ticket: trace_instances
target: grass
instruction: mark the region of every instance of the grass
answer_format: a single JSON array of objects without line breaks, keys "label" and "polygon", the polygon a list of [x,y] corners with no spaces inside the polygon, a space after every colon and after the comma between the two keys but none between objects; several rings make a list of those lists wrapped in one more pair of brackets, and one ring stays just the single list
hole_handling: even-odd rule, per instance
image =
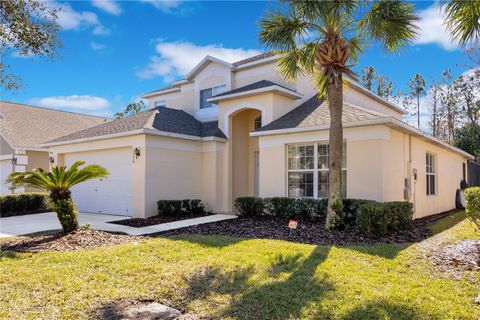
[{"label": "grass", "polygon": [[[4,253],[0,255],[0,318],[11,319],[27,318],[34,319],[76,319],[97,317],[109,302],[127,298],[158,301],[181,309],[197,316],[212,319],[427,319],[479,319],[480,311],[474,302],[480,282],[480,277],[473,274],[459,281],[434,272],[428,262],[420,259],[417,245],[398,245],[380,244],[369,246],[311,246],[283,241],[251,240],[214,236],[183,235],[173,239],[151,239],[136,245],[132,244],[71,252],[44,252],[36,254],[20,254]],[[440,237],[448,233],[450,241],[466,238],[479,238],[469,222],[447,223],[454,218],[448,217],[433,227]]]}]

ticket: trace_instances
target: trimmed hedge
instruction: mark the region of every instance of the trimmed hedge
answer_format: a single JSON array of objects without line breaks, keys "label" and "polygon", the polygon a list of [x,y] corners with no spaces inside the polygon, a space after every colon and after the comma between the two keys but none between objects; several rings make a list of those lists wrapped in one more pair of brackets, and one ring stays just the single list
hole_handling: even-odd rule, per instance
[{"label": "trimmed hedge", "polygon": [[473,188],[469,188],[465,189],[466,208],[466,212],[470,220],[476,224],[479,229],[480,229],[480,187],[471,187]]},{"label": "trimmed hedge", "polygon": [[180,214],[184,213],[194,215],[202,215],[206,214],[205,207],[204,203],[198,199],[187,199],[183,200],[161,200],[157,201],[157,210],[158,214],[163,216]]},{"label": "trimmed hedge", "polygon": [[[394,202],[379,203],[373,200],[353,199],[343,199],[344,214],[344,218],[342,226],[349,228],[356,228],[362,233],[370,237],[380,237],[385,235],[390,231],[397,231],[409,229],[412,225],[413,217],[413,207],[411,203],[398,201]],[[234,203],[235,207],[238,211],[239,216],[270,216],[289,219],[320,221],[325,219],[327,211],[327,199],[313,199],[278,197],[267,198],[249,197],[241,197],[236,199]]]},{"label": "trimmed hedge", "polygon": [[398,201],[396,202],[390,202],[382,203],[374,202],[362,204],[358,209],[356,221],[356,227],[358,231],[369,237],[378,238],[386,235],[391,231],[398,231],[407,230],[412,227],[413,217],[413,206],[411,203]]},{"label": "trimmed hedge", "polygon": [[52,210],[51,209],[49,202],[48,194],[44,193],[22,193],[22,194],[0,195],[0,217],[5,217],[14,216],[44,212]]}]

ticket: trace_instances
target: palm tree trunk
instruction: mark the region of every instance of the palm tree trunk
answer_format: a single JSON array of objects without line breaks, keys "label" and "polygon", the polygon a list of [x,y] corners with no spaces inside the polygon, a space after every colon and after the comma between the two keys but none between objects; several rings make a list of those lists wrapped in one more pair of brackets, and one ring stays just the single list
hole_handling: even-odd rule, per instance
[{"label": "palm tree trunk", "polygon": [[68,233],[76,230],[79,228],[78,217],[78,213],[76,205],[71,197],[71,193],[67,190],[68,191],[57,192],[59,191],[53,191],[50,193],[51,205],[53,209],[56,213],[64,233]]},{"label": "palm tree trunk", "polygon": [[329,147],[329,193],[327,214],[325,227],[328,229],[336,228],[343,223],[343,210],[342,187],[342,164],[343,142],[343,126],[342,122],[343,102],[343,86],[341,76],[339,81],[336,85],[335,81],[329,81],[328,88],[328,98],[330,114]]}]

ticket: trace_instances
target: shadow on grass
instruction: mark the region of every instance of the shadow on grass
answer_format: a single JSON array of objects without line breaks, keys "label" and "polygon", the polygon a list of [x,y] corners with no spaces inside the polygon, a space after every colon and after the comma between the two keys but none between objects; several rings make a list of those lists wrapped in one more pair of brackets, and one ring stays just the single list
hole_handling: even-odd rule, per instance
[{"label": "shadow on grass", "polygon": [[211,293],[224,294],[231,296],[231,302],[226,310],[222,311],[221,318],[247,319],[289,319],[301,317],[302,309],[314,301],[318,302],[328,292],[336,290],[326,274],[322,272],[318,273],[317,269],[320,264],[324,262],[328,255],[330,247],[324,246],[315,248],[305,260],[301,261],[301,256],[295,255],[277,257],[271,267],[270,273],[291,272],[287,279],[271,282],[261,285],[254,284],[250,279],[254,273],[254,268],[250,266],[231,272],[224,272],[216,267],[203,270],[187,280],[188,288],[186,292],[186,301],[193,301],[199,299],[208,299]]},{"label": "shadow on grass", "polygon": [[247,238],[241,238],[228,236],[216,235],[212,235],[192,234],[184,233],[179,235],[169,236],[165,237],[172,240],[186,241],[197,244],[203,247],[221,248],[236,244],[245,240],[251,240]]},{"label": "shadow on grass", "polygon": [[0,253],[0,261],[6,260],[10,260],[19,259],[20,257],[16,252],[8,251],[3,251],[1,252]]},{"label": "shadow on grass", "polygon": [[439,317],[425,314],[414,307],[385,301],[383,300],[376,300],[362,305],[352,310],[345,316],[341,318],[343,320],[378,319],[411,320],[424,319],[435,320]]}]

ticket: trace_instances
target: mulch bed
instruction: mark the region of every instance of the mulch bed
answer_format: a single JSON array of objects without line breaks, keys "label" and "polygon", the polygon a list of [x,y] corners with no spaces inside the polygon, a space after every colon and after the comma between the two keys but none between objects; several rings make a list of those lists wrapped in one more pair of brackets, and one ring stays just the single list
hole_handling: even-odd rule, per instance
[{"label": "mulch bed", "polygon": [[131,218],[122,220],[118,220],[109,222],[109,223],[123,225],[133,227],[137,227],[137,228],[155,225],[159,224],[172,222],[190,219],[197,218],[209,215],[209,213],[203,214],[201,215],[197,214],[195,215],[183,213],[181,214],[161,216],[158,215],[143,219],[141,218]]},{"label": "mulch bed", "polygon": [[95,230],[85,229],[80,229],[65,235],[60,232],[51,232],[34,235],[2,240],[0,244],[0,252],[4,251],[19,252],[31,252],[33,253],[47,250],[56,251],[70,251],[78,249],[87,249],[113,245],[127,243],[135,243],[145,238],[141,237]]},{"label": "mulch bed", "polygon": [[331,232],[324,229],[324,222],[299,221],[297,230],[290,230],[288,227],[288,221],[273,217],[240,217],[233,220],[229,220],[194,226],[153,234],[149,236],[165,236],[167,237],[182,234],[220,235],[244,238],[276,239],[316,245],[347,245],[381,243],[400,243],[421,241],[431,235],[431,232],[425,228],[425,222],[415,223],[411,230],[394,233],[379,239],[371,239],[353,230],[337,231]]}]

